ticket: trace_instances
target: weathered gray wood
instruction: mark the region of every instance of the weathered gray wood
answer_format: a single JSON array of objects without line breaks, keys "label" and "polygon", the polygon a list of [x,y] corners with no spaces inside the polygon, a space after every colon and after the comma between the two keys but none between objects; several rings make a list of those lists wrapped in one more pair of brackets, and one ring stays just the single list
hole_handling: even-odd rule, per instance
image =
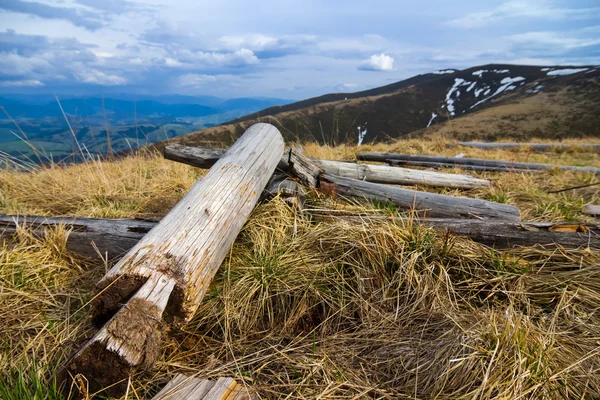
[{"label": "weathered gray wood", "polygon": [[385,162],[388,160],[403,160],[408,161],[431,162],[446,164],[463,165],[471,165],[510,168],[528,170],[541,170],[560,169],[574,171],[587,172],[596,174],[600,174],[600,168],[588,167],[569,166],[548,164],[504,161],[472,158],[459,158],[440,156],[417,155],[388,153],[376,153],[369,152],[358,154],[358,159],[365,161]]},{"label": "weathered gray wood", "polygon": [[122,256],[128,251],[154,227],[157,223],[146,220],[124,219],[104,219],[59,217],[0,215],[0,236],[7,238],[14,236],[19,228],[25,228],[41,238],[50,229],[62,228],[68,231],[67,242],[67,249],[84,257],[93,258],[98,258],[100,254],[104,258],[112,259]]},{"label": "weathered gray wood", "polygon": [[[160,337],[153,332],[159,332],[162,320],[181,322],[189,320],[198,307],[216,272],[253,209],[282,156],[284,146],[283,137],[273,125],[259,123],[249,128],[226,153],[190,190],[164,218],[129,251],[97,284],[92,303],[96,322],[101,323],[114,314],[110,321],[65,365],[70,372],[84,372],[90,381],[100,381],[104,386],[124,379],[136,366],[152,364],[160,351]],[[119,385],[114,385],[112,390],[124,389]],[[156,279],[160,284],[150,285]],[[127,301],[133,294],[133,300]]]},{"label": "weathered gray wood", "polygon": [[310,188],[314,188],[318,187],[319,177],[322,174],[323,170],[309,159],[296,150],[289,150],[288,166],[288,172],[299,180],[301,183]]},{"label": "weathered gray wood", "polygon": [[[490,185],[489,181],[464,175],[396,168],[380,165],[373,165],[315,159],[309,160],[324,172],[334,175],[378,183],[409,185],[419,185],[468,189],[486,187]],[[195,166],[205,168],[217,159],[211,155],[220,153],[222,149],[201,148],[178,145],[170,145],[165,148],[164,153],[165,158]],[[296,167],[289,166],[298,170],[290,172],[299,177],[299,181],[310,187],[314,187],[317,183],[314,177],[318,175],[313,167],[309,167],[303,162],[309,158],[297,159],[297,149],[280,163],[281,169],[285,168],[289,161],[299,163]],[[313,172],[302,169],[313,168]]]},{"label": "weathered gray wood", "polygon": [[600,217],[600,206],[596,205],[589,204],[584,207],[583,212],[584,214],[596,217]]},{"label": "weathered gray wood", "polygon": [[[163,153],[164,158],[170,160],[204,169],[209,169],[226,153],[227,149],[225,148],[198,147],[194,146],[187,146],[179,144],[170,144],[164,148]],[[288,166],[287,161],[288,156],[286,153],[276,168],[281,171],[286,171]]]},{"label": "weathered gray wood", "polygon": [[443,173],[403,168],[392,168],[388,166],[363,164],[313,159],[312,161],[327,173],[347,178],[357,179],[375,183],[407,185],[421,185],[428,186],[469,189],[489,187],[490,183],[488,180],[480,179],[465,175]]},{"label": "weathered gray wood", "polygon": [[232,378],[219,378],[216,382],[204,379],[189,377],[179,374],[172,379],[152,400],[251,400],[256,398],[254,393],[240,385]]},{"label": "weathered gray wood", "polygon": [[422,219],[414,219],[407,217],[394,217],[378,215],[360,215],[343,212],[334,212],[326,210],[305,210],[305,212],[321,220],[343,220],[352,223],[371,223],[379,221],[394,220],[400,222],[421,224],[435,229],[447,231],[456,236],[467,237],[477,242],[498,248],[510,248],[520,246],[558,246],[568,249],[577,249],[588,248],[596,250],[600,249],[600,225],[594,224],[559,223],[535,222],[517,222],[497,220],[459,219],[430,218]]},{"label": "weathered gray wood", "polygon": [[462,165],[453,164],[422,161],[394,160],[386,160],[387,163],[393,166],[412,166],[416,167],[439,168],[458,168],[466,170],[489,172],[508,172],[531,173],[539,173],[544,170],[535,170],[519,169],[503,166],[496,166]]},{"label": "weathered gray wood", "polygon": [[512,143],[490,142],[459,142],[458,145],[465,147],[484,149],[523,149],[539,151],[551,150],[558,148],[566,148],[571,147],[576,148],[578,147],[600,149],[600,144],[579,144],[557,143]]},{"label": "weathered gray wood", "polygon": [[320,183],[321,189],[334,192],[340,195],[356,198],[362,198],[383,203],[391,203],[399,208],[415,210],[421,214],[431,217],[452,218],[470,217],[512,220],[520,220],[520,213],[518,207],[478,199],[466,198],[430,193],[373,183],[347,178],[343,178],[327,174],[323,174]]}]

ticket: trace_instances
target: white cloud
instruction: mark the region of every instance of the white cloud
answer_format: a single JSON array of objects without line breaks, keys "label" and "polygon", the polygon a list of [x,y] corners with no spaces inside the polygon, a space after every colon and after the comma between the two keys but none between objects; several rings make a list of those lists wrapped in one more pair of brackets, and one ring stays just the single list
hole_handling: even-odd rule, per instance
[{"label": "white cloud", "polygon": [[217,78],[213,75],[197,74],[186,74],[178,77],[178,84],[184,87],[197,87],[216,82]]},{"label": "white cloud", "polygon": [[394,58],[384,53],[377,55],[372,55],[369,59],[364,61],[358,68],[362,70],[379,71],[389,71],[393,70]]},{"label": "white cloud", "polygon": [[17,81],[4,81],[0,82],[0,86],[7,87],[34,87],[45,86],[43,85],[45,84],[38,80],[21,80]]},{"label": "white cloud", "polygon": [[600,17],[600,8],[563,8],[554,6],[552,2],[545,0],[512,0],[504,3],[498,7],[487,11],[471,13],[461,17],[447,21],[443,25],[457,28],[468,29],[485,27],[491,24],[507,19],[514,18],[555,20],[578,19],[592,19]]},{"label": "white cloud", "polygon": [[571,50],[581,48],[599,45],[600,43],[600,39],[596,38],[583,38],[567,37],[566,35],[555,32],[528,32],[526,33],[513,35],[509,37],[509,40],[515,43],[547,46],[551,46],[553,49],[560,48],[567,50]]},{"label": "white cloud", "polygon": [[165,63],[169,66],[183,66],[183,64],[187,64],[195,66],[232,67],[246,65],[259,64],[260,61],[253,51],[246,49],[241,49],[234,52],[226,53],[214,52],[194,51],[187,49],[179,49],[172,52],[171,56],[165,59]]},{"label": "white cloud", "polygon": [[252,35],[240,36],[224,36],[218,39],[223,48],[229,50],[234,50],[244,48],[254,51],[258,51],[273,47],[277,45],[278,39],[276,38],[259,34],[250,34]]},{"label": "white cloud", "polygon": [[116,75],[112,75],[98,70],[86,68],[82,68],[81,70],[75,72],[74,74],[81,82],[93,84],[112,86],[121,85],[125,84],[127,81],[123,78]]}]

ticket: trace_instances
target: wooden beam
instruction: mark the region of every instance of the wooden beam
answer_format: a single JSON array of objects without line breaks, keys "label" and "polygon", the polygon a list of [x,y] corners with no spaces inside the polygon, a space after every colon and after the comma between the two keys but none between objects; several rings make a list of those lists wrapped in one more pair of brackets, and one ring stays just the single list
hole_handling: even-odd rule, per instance
[{"label": "wooden beam", "polygon": [[471,165],[491,167],[499,167],[528,170],[550,170],[555,168],[565,170],[600,174],[600,168],[588,167],[568,166],[548,164],[504,161],[472,158],[459,158],[440,156],[416,155],[388,153],[376,153],[368,152],[358,154],[358,159],[365,161],[385,162],[388,160],[402,160],[409,161],[430,162],[446,164],[461,165]]},{"label": "wooden beam", "polygon": [[160,336],[153,333],[161,330],[162,321],[181,323],[189,320],[198,307],[216,272],[253,209],[283,154],[284,142],[278,130],[272,125],[260,123],[250,127],[212,168],[190,190],[164,218],[129,251],[99,282],[93,295],[94,320],[99,324],[109,321],[64,367],[69,374],[84,372],[91,384],[97,382],[99,390],[113,382],[112,391],[118,393],[125,389],[122,383],[134,367],[152,365],[160,351]]},{"label": "wooden beam", "polygon": [[257,398],[254,393],[236,382],[233,378],[220,378],[216,381],[212,381],[178,374],[151,400],[252,400]]},{"label": "wooden beam", "polygon": [[583,212],[586,215],[597,217],[600,217],[600,206],[596,205],[589,204],[584,207]]},{"label": "wooden beam", "polygon": [[520,210],[514,206],[477,199],[451,196],[418,191],[368,182],[347,178],[343,178],[327,174],[323,174],[320,180],[320,188],[344,196],[367,199],[385,204],[390,203],[399,208],[414,210],[427,217],[453,218],[469,218],[500,219],[520,221]]},{"label": "wooden beam", "polygon": [[600,250],[600,226],[596,224],[559,223],[537,222],[519,222],[496,220],[459,219],[429,218],[425,219],[402,217],[393,217],[377,215],[358,215],[354,213],[340,212],[334,212],[326,210],[304,210],[309,214],[320,220],[343,220],[353,224],[368,223],[374,223],[393,220],[399,223],[414,224],[419,224],[439,230],[447,231],[455,236],[466,237],[477,242],[500,249],[524,246],[548,246],[561,247],[567,249],[582,249],[589,248],[595,250]]},{"label": "wooden beam", "polygon": [[[322,172],[343,177],[364,180],[369,182],[390,184],[409,185],[417,185],[469,189],[487,187],[491,184],[488,180],[480,179],[465,175],[423,171],[400,168],[392,168],[382,165],[373,165],[317,159],[299,158],[298,153],[294,149],[279,166],[283,170],[288,164],[297,163],[296,167],[290,164],[289,168],[295,169],[292,173],[299,177],[300,182],[310,187],[315,187],[318,182],[309,176],[315,176],[315,174],[302,169],[308,168],[303,160],[310,160],[313,164],[313,168],[318,167]],[[184,146],[180,145],[171,145],[164,148],[164,156],[168,159],[203,168],[216,161],[215,154],[219,154],[223,149],[216,149]]]},{"label": "wooden beam", "polygon": [[[600,149],[600,144],[587,144],[589,143],[581,144],[555,143],[513,143],[491,142],[458,142],[459,146],[483,149],[521,149],[539,151],[544,151],[559,148],[587,148]],[[455,145],[449,144],[448,147],[451,147]]]},{"label": "wooden beam", "polygon": [[448,163],[442,163],[423,161],[395,160],[386,160],[387,163],[393,166],[407,166],[435,168],[458,168],[466,170],[490,172],[508,172],[531,173],[539,173],[543,170],[538,170],[518,169],[505,166],[491,166],[469,165],[460,165]]}]

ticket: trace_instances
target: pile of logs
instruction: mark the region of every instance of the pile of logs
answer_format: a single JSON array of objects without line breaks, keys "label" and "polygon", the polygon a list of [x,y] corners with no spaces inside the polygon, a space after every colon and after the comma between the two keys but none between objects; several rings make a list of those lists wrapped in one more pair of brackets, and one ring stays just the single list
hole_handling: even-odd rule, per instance
[{"label": "pile of logs", "polygon": [[[489,187],[490,181],[463,175],[376,165],[310,159],[294,149],[284,153],[284,142],[278,130],[270,124],[256,124],[249,128],[230,149],[188,147],[177,145],[166,146],[164,153],[166,158],[209,170],[162,220],[110,220],[66,217],[0,216],[0,231],[6,236],[14,235],[20,227],[27,226],[42,236],[46,229],[61,225],[69,230],[68,249],[87,257],[96,257],[100,253],[118,261],[97,284],[93,296],[93,319],[98,328],[98,332],[63,365],[60,378],[66,383],[80,373],[85,375],[92,390],[106,390],[107,394],[119,395],[124,391],[128,376],[137,368],[149,368],[163,351],[161,345],[168,327],[175,328],[189,321],[197,309],[213,278],[257,202],[274,195],[295,196],[310,190],[320,190],[340,197],[372,201],[411,211],[411,218],[430,227],[500,248],[528,245],[556,245],[562,248],[600,248],[600,226],[591,224],[521,223],[518,207],[472,198],[438,194],[406,188],[397,185],[444,187],[467,190]],[[491,167],[507,170],[529,170],[555,168],[544,164],[509,163],[498,161],[433,157],[442,164]],[[312,217],[342,219],[350,223],[361,223],[395,217],[344,214],[305,209]],[[391,154],[360,153],[359,160],[381,161],[431,162],[432,157]],[[190,381],[193,388],[212,388],[214,383]],[[592,168],[560,167],[595,172]],[[168,393],[178,381],[163,390]]]}]

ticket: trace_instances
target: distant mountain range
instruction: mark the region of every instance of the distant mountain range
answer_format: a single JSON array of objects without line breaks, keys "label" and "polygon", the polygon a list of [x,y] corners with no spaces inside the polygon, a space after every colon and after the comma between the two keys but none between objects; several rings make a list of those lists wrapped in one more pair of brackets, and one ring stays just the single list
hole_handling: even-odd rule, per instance
[{"label": "distant mountain range", "polygon": [[497,140],[501,139],[554,138],[600,136],[600,66],[543,66],[485,65],[462,70],[446,70],[416,76],[390,85],[355,93],[334,93],[284,105],[279,105],[246,115],[227,123],[188,134],[173,140],[189,144],[212,142],[231,143],[250,125],[258,121],[269,122],[277,126],[288,141],[314,141],[331,144],[350,143],[369,143],[407,136],[440,134],[465,139]]},{"label": "distant mountain range", "polygon": [[[119,152],[142,146],[222,123],[271,106],[289,103],[289,100],[270,98],[252,98],[222,99],[210,96],[193,97],[176,95],[152,96],[119,95],[106,98],[98,97],[66,97],[57,99],[52,95],[6,95],[0,95],[0,104],[5,112],[0,112],[0,150],[6,154],[19,158],[30,159],[34,156],[33,146],[49,161],[78,160],[81,147],[92,154],[101,154],[111,151]],[[75,132],[76,142],[70,129]]]}]

